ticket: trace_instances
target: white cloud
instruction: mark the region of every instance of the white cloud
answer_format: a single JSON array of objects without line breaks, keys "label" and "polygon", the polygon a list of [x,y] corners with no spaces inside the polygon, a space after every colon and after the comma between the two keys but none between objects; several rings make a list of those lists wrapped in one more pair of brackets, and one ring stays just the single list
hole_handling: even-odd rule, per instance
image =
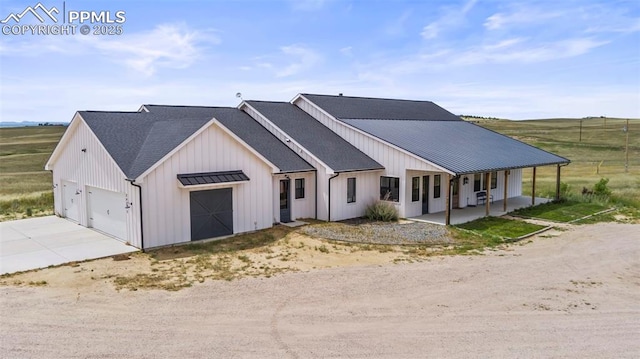
[{"label": "white cloud", "polygon": [[440,28],[439,24],[434,22],[424,27],[422,33],[421,31],[421,36],[425,39],[432,39],[437,37],[439,33]]},{"label": "white cloud", "polygon": [[609,41],[599,41],[589,38],[573,38],[554,42],[538,43],[525,42],[521,39],[515,39],[505,40],[493,45],[489,45],[481,47],[468,49],[452,60],[452,64],[457,65],[467,65],[489,63],[535,63],[577,56],[585,54],[595,48],[605,45]]},{"label": "white cloud", "polygon": [[117,36],[90,36],[24,37],[18,40],[13,39],[0,45],[0,54],[10,56],[27,56],[32,57],[54,52],[66,56],[76,56],[86,54],[96,55],[96,53],[112,62],[122,65],[145,76],[151,76],[161,68],[169,68],[180,69],[188,67],[201,58],[205,48],[205,44],[220,44],[219,38],[210,32],[195,30],[191,29],[184,25],[168,24],[157,25],[152,31],[136,33],[127,33]]},{"label": "white cloud", "polygon": [[289,46],[284,46],[280,48],[281,52],[289,59],[289,64],[276,72],[276,77],[285,77],[295,75],[303,71],[311,68],[319,62],[321,58],[320,55],[311,49],[301,45],[291,45]]},{"label": "white cloud", "polygon": [[346,46],[348,47],[344,47],[339,50],[343,55],[351,57],[353,55],[352,52],[352,46]]},{"label": "white cloud", "polygon": [[124,36],[120,38],[106,38],[100,37],[84,38],[89,40],[88,45],[97,49],[115,61],[121,63],[130,68],[147,76],[153,75],[160,68],[186,68],[199,59],[201,52],[200,43],[207,42],[216,44],[220,42],[218,38],[211,35],[206,35],[201,32],[189,29],[185,26],[166,24],[157,26],[152,31]]},{"label": "white cloud", "polygon": [[407,22],[412,15],[412,11],[406,10],[397,18],[389,22],[384,28],[384,33],[388,35],[393,36],[401,35],[405,33],[405,27]]},{"label": "white cloud", "polygon": [[437,38],[444,31],[458,27],[465,24],[465,18],[468,12],[474,7],[478,0],[469,0],[460,7],[446,7],[442,9],[442,15],[436,20],[424,26],[421,35],[424,39],[428,40]]},{"label": "white cloud", "polygon": [[291,0],[291,3],[294,10],[307,11],[313,11],[321,9],[325,4],[328,0]]},{"label": "white cloud", "polygon": [[[518,5],[516,9],[510,12],[504,12],[496,13],[487,18],[484,23],[484,27],[489,30],[498,30],[513,26],[519,26],[517,27],[527,26],[531,24],[539,23],[548,21],[550,19],[563,17],[568,15],[568,12],[564,11],[546,8],[544,10],[533,7]],[[574,17],[573,21],[577,21]]]}]

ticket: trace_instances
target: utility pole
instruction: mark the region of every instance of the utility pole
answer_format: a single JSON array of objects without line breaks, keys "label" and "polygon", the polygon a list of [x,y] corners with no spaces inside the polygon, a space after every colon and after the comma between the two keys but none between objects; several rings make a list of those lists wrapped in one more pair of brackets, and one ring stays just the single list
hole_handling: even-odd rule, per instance
[{"label": "utility pole", "polygon": [[581,118],[580,123],[579,139],[579,142],[581,142],[582,128],[582,124],[583,120]]},{"label": "utility pole", "polygon": [[627,119],[626,122],[625,130],[626,134],[625,155],[625,173],[628,173],[629,152],[628,148],[629,140],[629,119]]}]

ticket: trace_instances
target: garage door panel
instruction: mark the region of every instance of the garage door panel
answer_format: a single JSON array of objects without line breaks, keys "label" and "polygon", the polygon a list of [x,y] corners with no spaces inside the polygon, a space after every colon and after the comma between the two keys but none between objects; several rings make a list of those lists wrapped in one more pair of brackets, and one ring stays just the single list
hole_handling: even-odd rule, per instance
[{"label": "garage door panel", "polygon": [[77,184],[74,182],[62,180],[62,194],[63,212],[63,216],[74,221],[79,222],[79,208],[78,204],[79,200],[79,197],[77,193]]},{"label": "garage door panel", "polygon": [[93,187],[88,187],[89,198],[88,205],[89,225],[94,228],[122,240],[126,240],[126,208],[127,202],[125,194],[117,192],[105,190]]},{"label": "garage door panel", "polygon": [[232,188],[220,189],[190,192],[190,209],[191,231],[191,240],[197,240],[218,237],[233,234]]}]

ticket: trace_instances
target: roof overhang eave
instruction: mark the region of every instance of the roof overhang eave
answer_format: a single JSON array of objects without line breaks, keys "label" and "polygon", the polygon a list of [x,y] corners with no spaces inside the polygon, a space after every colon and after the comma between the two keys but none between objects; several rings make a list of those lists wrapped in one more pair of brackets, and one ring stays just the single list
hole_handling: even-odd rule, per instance
[{"label": "roof overhang eave", "polygon": [[518,166],[514,166],[494,168],[488,168],[472,170],[459,172],[454,171],[454,175],[459,176],[480,173],[492,172],[508,170],[517,169],[528,168],[549,166],[554,165],[558,165],[565,166],[570,164],[570,160],[566,159],[565,161],[552,162],[546,163],[530,164]]}]

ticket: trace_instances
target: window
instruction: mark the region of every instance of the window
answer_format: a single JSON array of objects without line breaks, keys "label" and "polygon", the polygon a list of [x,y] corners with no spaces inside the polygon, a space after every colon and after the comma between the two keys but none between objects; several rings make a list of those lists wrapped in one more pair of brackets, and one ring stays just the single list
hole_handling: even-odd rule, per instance
[{"label": "window", "polygon": [[420,178],[418,177],[412,177],[412,200],[413,202],[421,200],[420,199],[419,193],[420,191]]},{"label": "window", "polygon": [[305,179],[301,178],[302,179],[295,179],[295,197],[296,199],[300,199],[305,197]]},{"label": "window", "polygon": [[441,175],[434,175],[434,198],[440,198],[441,196]]},{"label": "window", "polygon": [[393,177],[389,177],[382,176],[380,179],[380,199],[385,200],[397,202],[399,201],[399,178]]},{"label": "window", "polygon": [[492,189],[496,189],[497,187],[497,172],[492,172],[491,177],[491,183],[490,188]]},{"label": "window", "polygon": [[356,202],[356,178],[348,178],[347,181],[347,203],[352,203]]},{"label": "window", "polygon": [[475,175],[474,173],[474,192],[476,192],[480,191],[481,187],[481,177],[482,177],[480,173],[476,173]]}]

